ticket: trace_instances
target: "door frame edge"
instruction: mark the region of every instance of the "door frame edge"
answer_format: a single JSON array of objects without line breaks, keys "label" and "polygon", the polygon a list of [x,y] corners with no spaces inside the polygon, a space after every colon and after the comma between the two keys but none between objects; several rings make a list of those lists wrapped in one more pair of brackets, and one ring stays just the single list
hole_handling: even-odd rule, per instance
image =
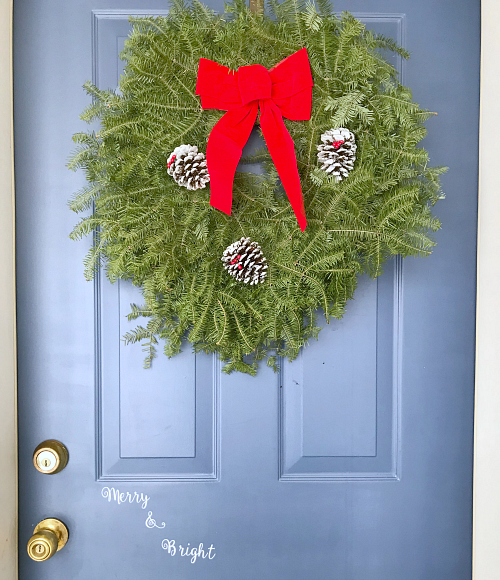
[{"label": "door frame edge", "polygon": [[473,580],[497,580],[500,567],[500,495],[497,490],[500,477],[500,399],[498,395],[500,382],[500,334],[498,330],[500,315],[500,237],[498,233],[498,223],[500,219],[500,174],[497,161],[500,157],[498,95],[500,91],[500,78],[498,74],[498,63],[500,56],[500,5],[497,0],[481,0],[481,68],[480,101],[479,168],[477,298],[476,333],[476,376],[474,430],[474,489],[473,512]]},{"label": "door frame edge", "polygon": [[[500,399],[496,394],[500,383],[500,334],[497,329],[500,312],[500,236],[497,232],[500,219],[500,174],[497,167],[500,156],[500,114],[496,98],[500,91],[500,79],[497,75],[498,60],[500,60],[500,4],[495,0],[481,0],[481,77],[478,244],[476,372],[474,448],[473,573],[473,580],[496,580],[500,564],[500,496],[497,483],[500,478]],[[0,76],[5,81],[0,86],[0,262],[2,269],[0,280],[0,300],[3,306],[0,318],[0,368],[2,376],[0,391],[0,438],[8,461],[3,464],[3,476],[0,480],[0,541],[3,547],[0,553],[0,569],[5,580],[18,580],[17,561],[18,546],[17,535],[17,409],[15,307],[14,208],[12,57],[12,22],[13,0],[0,0]]]},{"label": "door frame edge", "polygon": [[3,81],[0,85],[0,263],[2,273],[0,277],[0,302],[3,306],[0,310],[0,371],[2,379],[0,387],[0,439],[3,448],[2,473],[0,480],[0,568],[2,578],[16,580],[18,576],[18,548],[17,517],[18,498],[17,449],[17,413],[15,288],[14,219],[13,102],[12,37],[13,0],[0,0],[0,77]]}]

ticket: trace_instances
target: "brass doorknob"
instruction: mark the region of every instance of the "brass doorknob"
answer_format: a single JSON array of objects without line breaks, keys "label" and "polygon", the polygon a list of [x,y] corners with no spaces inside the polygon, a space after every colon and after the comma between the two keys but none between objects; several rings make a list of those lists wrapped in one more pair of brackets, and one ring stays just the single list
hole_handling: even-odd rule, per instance
[{"label": "brass doorknob", "polygon": [[40,472],[46,474],[54,474],[63,470],[66,466],[68,462],[69,456],[67,448],[60,442],[56,440],[46,440],[39,444],[36,448],[33,455],[33,462],[36,469]]},{"label": "brass doorknob", "polygon": [[36,561],[43,561],[47,560],[64,547],[68,540],[69,535],[68,530],[64,524],[59,520],[52,518],[41,521],[35,528],[34,533],[28,543],[27,548],[28,553],[31,558]]}]

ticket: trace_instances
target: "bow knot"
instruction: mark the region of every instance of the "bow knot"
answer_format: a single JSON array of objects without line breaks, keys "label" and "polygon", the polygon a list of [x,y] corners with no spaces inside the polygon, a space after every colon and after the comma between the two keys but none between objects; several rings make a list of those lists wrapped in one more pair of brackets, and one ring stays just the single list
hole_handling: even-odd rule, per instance
[{"label": "bow knot", "polygon": [[306,48],[291,55],[269,70],[259,64],[243,66],[236,71],[231,71],[226,67],[204,58],[200,58],[196,91],[201,97],[202,109],[221,109],[227,111],[214,127],[209,137],[206,156],[211,186],[210,205],[230,215],[232,202],[232,188],[236,167],[241,157],[243,147],[248,140],[260,108],[260,126],[270,153],[302,231],[307,225],[294,145],[293,141],[283,122],[283,116],[291,120],[309,120],[311,113],[312,88],[313,84]]},{"label": "bow knot", "polygon": [[271,92],[272,82],[268,70],[262,65],[257,64],[255,65],[243,66],[238,69],[238,86],[240,93],[241,100],[243,105],[255,100],[271,99]]}]

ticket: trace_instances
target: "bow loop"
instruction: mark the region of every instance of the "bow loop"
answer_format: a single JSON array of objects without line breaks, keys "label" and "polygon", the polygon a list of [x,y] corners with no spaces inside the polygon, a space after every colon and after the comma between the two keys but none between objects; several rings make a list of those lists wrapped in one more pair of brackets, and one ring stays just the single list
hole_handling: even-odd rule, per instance
[{"label": "bow loop", "polygon": [[307,225],[294,145],[293,141],[283,122],[283,116],[293,120],[309,120],[311,113],[312,79],[306,48],[291,55],[269,70],[259,64],[240,67],[236,72],[214,62],[201,57],[199,65],[196,94],[201,96],[202,109],[220,109],[228,111],[217,123],[210,134],[207,146],[207,165],[210,176],[211,194],[210,205],[231,215],[232,190],[235,171],[242,154],[242,150],[249,137],[256,120],[259,108],[261,109],[260,124],[268,148],[302,231]]}]

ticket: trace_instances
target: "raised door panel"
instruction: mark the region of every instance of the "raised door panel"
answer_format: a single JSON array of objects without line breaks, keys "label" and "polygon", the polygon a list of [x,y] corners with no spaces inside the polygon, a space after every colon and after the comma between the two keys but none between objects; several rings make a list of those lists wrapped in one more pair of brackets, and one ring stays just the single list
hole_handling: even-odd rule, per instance
[{"label": "raised door panel", "polygon": [[310,481],[364,479],[398,479],[400,466],[401,333],[402,315],[402,260],[397,260],[386,267],[385,274],[375,282],[362,277],[354,301],[349,303],[343,319],[325,324],[320,336],[319,344],[315,342],[300,354],[298,360],[291,364],[284,364],[280,402],[280,478],[288,481],[301,480]]},{"label": "raised door panel", "polygon": [[[282,480],[381,479],[398,478],[399,430],[399,342],[402,264],[399,260],[388,266],[385,276],[377,282],[361,279],[354,302],[348,304],[345,318],[325,326],[319,342],[304,350],[293,364],[281,360],[280,393],[279,473]],[[208,479],[217,477],[218,389],[215,359],[209,372],[205,354],[190,354],[187,344],[184,352],[167,362],[161,354],[147,373],[140,372],[142,353],[138,345],[118,346],[121,336],[134,325],[125,323],[130,303],[142,301],[139,293],[121,281],[112,287],[103,279],[97,286],[96,296],[98,360],[98,479]],[[148,12],[93,11],[94,82],[102,89],[116,89],[124,64],[118,57],[130,29],[129,16]],[[356,14],[374,31],[396,39],[401,45],[404,40],[404,15]],[[401,58],[390,54],[395,66],[403,73]],[[255,134],[249,148],[261,144]]]},{"label": "raised door panel", "polygon": [[[218,479],[218,422],[219,365],[216,357],[192,352],[189,344],[185,345],[182,353],[168,360],[161,352],[162,344],[158,345],[159,355],[150,369],[143,371],[143,360],[146,355],[139,344],[125,345],[122,337],[137,324],[127,321],[130,304],[143,302],[139,290],[127,282],[119,281],[112,285],[100,271],[95,283],[96,355],[96,458],[97,479],[101,481],[201,481]],[[130,30],[129,15],[145,13],[140,11],[93,11],[93,81],[102,89],[116,89],[124,65],[119,56]]]}]

